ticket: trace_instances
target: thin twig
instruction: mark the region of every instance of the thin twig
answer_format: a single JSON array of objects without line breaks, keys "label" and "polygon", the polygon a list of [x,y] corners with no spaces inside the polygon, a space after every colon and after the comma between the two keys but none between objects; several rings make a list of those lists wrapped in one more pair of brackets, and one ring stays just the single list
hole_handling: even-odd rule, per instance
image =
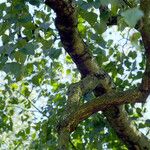
[{"label": "thin twig", "polygon": [[28,101],[29,101],[32,106],[40,113],[44,116],[48,118],[50,118],[38,108],[36,107],[32,101],[28,98],[30,96],[27,97],[23,95],[23,94],[18,91],[17,92],[21,95]]},{"label": "thin twig", "polygon": [[78,150],[77,149],[72,142],[70,138],[69,137],[69,142],[74,150]]},{"label": "thin twig", "polygon": [[133,8],[132,4],[129,2],[127,1],[129,0],[123,0],[124,3],[131,8]]}]

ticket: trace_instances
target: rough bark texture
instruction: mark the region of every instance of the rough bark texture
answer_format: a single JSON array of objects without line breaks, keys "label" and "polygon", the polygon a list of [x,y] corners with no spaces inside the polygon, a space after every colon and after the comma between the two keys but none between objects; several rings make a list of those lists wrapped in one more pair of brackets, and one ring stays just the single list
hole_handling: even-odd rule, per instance
[{"label": "rough bark texture", "polygon": [[142,90],[145,92],[150,93],[150,0],[141,0],[141,9],[144,13],[144,16],[141,21],[141,30],[140,30],[142,37],[144,45],[146,57],[146,69],[143,77],[141,89]]},{"label": "rough bark texture", "polygon": [[[62,42],[65,49],[69,54],[71,56],[82,76],[85,77],[90,74],[97,74],[101,77],[103,77],[103,82],[96,87],[95,92],[95,96],[101,96],[100,100],[101,99],[106,105],[109,97],[102,94],[114,92],[115,88],[112,80],[107,73],[100,69],[94,60],[87,46],[80,36],[77,27],[77,16],[76,7],[72,0],[46,0],[46,4],[52,8],[56,12],[57,18],[56,16],[55,24],[59,32],[60,37]],[[116,132],[116,133],[129,149],[136,150],[150,150],[150,141],[141,133],[135,128],[128,118],[127,114],[125,111],[123,106],[113,106],[110,108],[110,105],[107,105],[109,109],[103,111],[109,122]],[[149,70],[150,59],[149,61],[150,55],[150,28],[149,22],[145,21],[148,19],[149,20],[150,0],[143,0],[141,6],[141,7],[144,12],[145,16],[143,19],[144,24],[141,31],[144,44],[146,50],[147,62],[146,70],[144,76],[142,84],[141,89],[140,89],[144,97],[149,92],[150,86]],[[88,104],[80,107],[81,111],[80,114],[82,114],[79,121],[75,120],[75,124],[71,119],[66,122],[59,127],[59,131],[66,131],[66,126],[70,128],[67,129],[68,132],[65,135],[72,131],[70,125],[73,124],[77,125],[79,122],[88,117],[92,114],[102,109],[100,104],[98,109],[97,106],[93,106]],[[132,99],[133,94],[127,94],[125,99],[129,101]],[[85,111],[86,108],[91,109],[90,113]],[[66,143],[65,145],[61,144],[60,149],[64,146],[67,148]],[[78,117],[78,113],[74,114],[74,118]],[[119,99],[119,97],[116,92],[116,97],[114,97]],[[97,104],[102,102],[97,99]],[[105,96],[105,100],[103,99]]]},{"label": "rough bark texture", "polygon": [[101,110],[110,109],[110,107],[115,106],[122,105],[120,104],[134,103],[138,101],[142,98],[142,93],[136,90],[127,90],[129,91],[121,92],[114,92],[105,94],[102,96],[96,98],[92,100],[91,101],[84,104],[79,107],[74,111],[70,111],[70,114],[68,111],[68,116],[59,124],[67,128],[69,132],[70,132],[74,131],[76,127],[80,122],[89,117],[93,114]]}]

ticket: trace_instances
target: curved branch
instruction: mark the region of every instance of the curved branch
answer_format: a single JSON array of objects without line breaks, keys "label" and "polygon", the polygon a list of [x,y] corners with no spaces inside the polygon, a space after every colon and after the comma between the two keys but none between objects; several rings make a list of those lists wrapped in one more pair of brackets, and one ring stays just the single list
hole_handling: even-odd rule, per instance
[{"label": "curved branch", "polygon": [[69,115],[68,117],[59,124],[59,127],[62,128],[66,127],[68,130],[70,132],[74,131],[74,130],[79,123],[87,118],[93,114],[99,111],[103,111],[106,109],[110,109],[110,107],[119,105],[124,104],[130,103],[141,102],[142,96],[141,92],[137,90],[126,90],[128,91],[118,92],[113,92],[105,94],[92,100],[91,101],[84,104],[78,108],[79,109]]},{"label": "curved branch", "polygon": [[[130,149],[134,149],[139,148],[142,150],[148,149],[150,146],[150,140],[143,135],[145,134],[143,134],[136,129],[132,122],[128,119],[127,114],[122,108],[124,107],[119,107],[120,111],[124,111],[122,113],[118,112],[118,110],[117,106],[120,105],[130,103],[141,102],[141,99],[143,99],[143,96],[141,92],[137,90],[126,90],[128,91],[120,92],[114,92],[106,94],[103,95],[92,100],[91,101],[84,104],[77,109],[69,115],[63,120],[59,122],[58,127],[59,136],[61,143],[61,147],[63,147],[67,148],[68,145],[66,141],[66,136],[69,140],[69,133],[74,131],[79,123],[89,117],[93,114],[99,111],[102,111],[106,109],[116,109],[112,111],[116,113],[111,114],[108,114],[113,112],[107,111],[105,112],[109,113],[104,115],[112,116],[112,115],[116,117],[121,124],[117,124],[120,126],[116,126],[116,122],[115,123],[111,117],[107,117],[112,126],[116,129],[119,136],[120,137],[124,138],[124,140]],[[127,123],[131,122],[130,123],[130,124]]]}]

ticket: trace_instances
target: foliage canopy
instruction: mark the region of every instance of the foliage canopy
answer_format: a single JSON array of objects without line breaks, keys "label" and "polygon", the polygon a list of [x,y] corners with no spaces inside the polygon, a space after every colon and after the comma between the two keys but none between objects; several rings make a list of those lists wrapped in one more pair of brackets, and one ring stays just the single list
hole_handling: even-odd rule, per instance
[{"label": "foliage canopy", "polygon": [[[148,144],[150,135],[149,131],[150,123],[150,119],[142,117],[147,110],[144,104],[150,90],[150,21],[149,17],[150,11],[150,0],[143,0],[140,4],[140,0],[77,0],[73,2],[70,0],[48,0],[44,2],[41,0],[7,0],[0,4],[0,35],[1,39],[0,46],[0,143],[0,149],[46,149],[53,150],[64,144],[60,138],[67,135],[61,135],[61,130],[63,134],[70,132],[70,139],[65,139],[69,144],[69,149],[85,149],[89,150],[112,149],[124,150],[128,149],[143,149],[142,144],[148,149],[150,149]],[[130,125],[125,123],[123,115],[120,115],[126,112],[126,122],[129,117],[133,124],[136,128],[145,133],[138,135],[137,133],[126,131]],[[80,102],[68,104],[68,100],[71,96],[75,99],[80,99]],[[103,103],[92,103],[96,98]],[[141,102],[136,106],[135,102]],[[66,107],[70,107],[69,113]],[[63,121],[68,123],[64,126]],[[56,127],[61,129],[57,132]],[[132,134],[137,136],[132,138]],[[99,67],[100,72],[96,71]],[[72,118],[73,123],[69,122]],[[73,93],[71,88],[73,84]],[[69,118],[67,121],[65,115]],[[76,81],[79,85],[74,84]]]}]

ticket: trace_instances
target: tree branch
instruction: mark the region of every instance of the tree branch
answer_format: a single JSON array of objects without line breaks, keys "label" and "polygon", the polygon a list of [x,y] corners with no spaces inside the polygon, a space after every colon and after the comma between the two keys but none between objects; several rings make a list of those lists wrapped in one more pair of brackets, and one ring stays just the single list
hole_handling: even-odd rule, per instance
[{"label": "tree branch", "polygon": [[55,24],[59,32],[59,34],[61,38],[61,42],[62,42],[65,49],[70,55],[77,66],[83,77],[84,76],[85,77],[87,75],[92,73],[96,73],[99,69],[99,68],[96,63],[92,63],[93,61],[93,59],[87,46],[81,38],[77,28],[78,22],[77,17],[77,13],[75,4],[71,1],[72,2],[63,0],[46,0],[46,4],[52,8],[56,13],[57,16],[55,20]]},{"label": "tree branch", "polygon": [[146,59],[146,67],[142,82],[141,88],[141,92],[142,91],[148,94],[150,93],[150,0],[141,0],[141,2],[140,6],[142,11],[143,11],[144,15],[141,21],[141,28],[140,33],[141,31],[142,39],[144,44]]},{"label": "tree branch", "polygon": [[141,102],[142,97],[142,93],[140,91],[136,90],[126,90],[128,91],[119,92],[115,92],[107,93],[88,102],[79,107],[78,108],[75,112],[73,112],[64,120],[59,124],[59,128],[64,128],[65,126],[68,130],[70,132],[74,131],[74,130],[79,123],[87,118],[93,114],[99,111],[102,111],[106,109],[110,109],[110,107],[119,105],[124,104],[130,103]]},{"label": "tree branch", "polygon": [[[115,89],[111,89],[115,86],[114,85],[111,78],[103,70],[99,68],[97,64],[93,58],[86,44],[85,43],[82,39],[78,31],[77,26],[77,13],[76,8],[72,0],[46,0],[46,4],[52,8],[56,13],[57,18],[56,16],[55,24],[59,32],[60,37],[64,47],[67,52],[69,53],[73,60],[76,64],[82,76],[84,77],[90,74],[94,74],[100,71],[100,74],[105,77],[104,79],[104,83],[96,88],[95,93],[96,96],[100,96],[105,93],[113,91]],[[123,107],[114,106],[116,107],[111,107],[108,111],[104,111],[104,113],[108,119],[110,123],[110,124],[115,130],[118,136],[123,140],[125,144],[127,144],[128,148],[138,149],[144,149],[140,142],[137,140],[136,142],[134,139],[139,139],[139,137],[136,130],[133,130],[131,122],[127,119],[127,115],[125,115],[126,119],[122,119],[122,115],[123,117],[126,111],[121,108]],[[149,142],[147,138],[146,137],[142,137],[144,142],[147,143]],[[120,131],[123,131],[123,137],[121,136]],[[125,130],[128,130],[133,132],[132,134],[129,132]],[[135,136],[133,140],[132,135],[136,135]],[[129,139],[126,143],[125,139]],[[149,146],[145,148],[149,149]],[[116,128],[120,127],[119,130]]]}]

